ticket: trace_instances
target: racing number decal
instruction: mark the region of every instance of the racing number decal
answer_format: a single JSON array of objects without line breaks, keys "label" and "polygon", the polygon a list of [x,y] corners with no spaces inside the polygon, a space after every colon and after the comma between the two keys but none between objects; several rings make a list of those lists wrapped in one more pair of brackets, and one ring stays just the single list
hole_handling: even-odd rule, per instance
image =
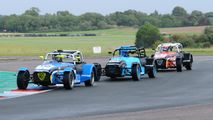
[{"label": "racing number decal", "polygon": [[37,73],[39,79],[42,81],[45,79],[46,75],[46,73],[44,72],[41,72]]}]

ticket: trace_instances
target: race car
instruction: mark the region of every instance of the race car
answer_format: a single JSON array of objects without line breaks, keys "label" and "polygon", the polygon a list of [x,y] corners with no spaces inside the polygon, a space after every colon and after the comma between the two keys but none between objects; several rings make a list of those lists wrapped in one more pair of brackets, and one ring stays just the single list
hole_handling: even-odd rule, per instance
[{"label": "race car", "polygon": [[[106,76],[112,78],[110,79],[114,79],[118,77],[122,77],[131,76],[134,81],[136,81],[140,80],[142,75],[148,74],[149,78],[155,78],[156,76],[156,69],[153,58],[148,58],[146,55],[145,49],[143,48],[138,48],[135,46],[127,45],[129,46],[122,46],[114,50],[113,55],[113,56],[107,63],[104,69],[104,72]],[[108,53],[112,54],[112,52],[110,52]]]},{"label": "race car", "polygon": [[156,51],[154,55],[152,56],[154,57],[157,69],[163,69],[176,68],[177,72],[182,72],[182,67],[184,66],[187,70],[191,70],[192,68],[193,59],[193,55],[191,53],[187,53],[182,50],[183,46],[181,43],[163,43],[158,45],[155,51]]},{"label": "race car", "polygon": [[93,86],[94,82],[94,81],[98,81],[100,78],[101,73],[100,75],[101,68],[100,64],[97,63],[93,64],[88,64],[84,62],[83,56],[81,52],[77,50],[56,50],[53,52],[47,53],[45,57],[41,56],[42,59],[44,60],[42,64],[37,66],[34,70],[33,74],[30,74],[29,69],[24,67],[20,68],[17,75],[17,85],[19,89],[27,89],[28,85],[29,82],[39,85],[46,86],[50,85],[63,84],[64,88],[67,89],[72,89],[76,83],[77,84],[84,83],[86,87],[87,86]]}]

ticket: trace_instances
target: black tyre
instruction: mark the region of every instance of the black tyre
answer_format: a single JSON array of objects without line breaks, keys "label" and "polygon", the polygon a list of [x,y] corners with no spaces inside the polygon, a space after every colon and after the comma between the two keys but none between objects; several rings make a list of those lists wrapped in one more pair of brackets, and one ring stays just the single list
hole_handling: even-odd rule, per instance
[{"label": "black tyre", "polygon": [[30,79],[30,75],[29,71],[19,71],[17,77],[17,85],[18,89],[26,89],[28,85]]},{"label": "black tyre", "polygon": [[160,71],[155,62],[155,67],[157,72],[159,72]]},{"label": "black tyre", "polygon": [[91,73],[91,75],[90,80],[85,81],[84,83],[86,87],[88,87],[93,86],[95,79],[95,71],[94,69]]},{"label": "black tyre", "polygon": [[190,62],[185,65],[186,70],[192,70],[192,66],[193,58],[191,54],[191,57]]},{"label": "black tyre", "polygon": [[66,72],[64,73],[63,84],[65,89],[68,90],[73,89],[74,85],[74,73],[72,72]]},{"label": "black tyre", "polygon": [[150,69],[148,72],[149,79],[150,78],[155,78],[156,76],[157,71],[156,66],[154,66],[151,68]]},{"label": "black tyre", "polygon": [[185,67],[187,71],[188,70],[192,70],[192,63],[190,62],[188,63],[187,63]]},{"label": "black tyre", "polygon": [[139,81],[141,76],[140,75],[140,71],[139,66],[140,65],[136,64],[132,66],[132,79],[135,81]]},{"label": "black tyre", "polygon": [[176,68],[177,72],[182,72],[182,65],[183,67],[182,63],[182,59],[178,58],[176,60]]},{"label": "black tyre", "polygon": [[101,77],[102,72],[102,68],[100,64],[98,63],[94,63],[96,71],[95,74],[95,81],[99,81]]}]

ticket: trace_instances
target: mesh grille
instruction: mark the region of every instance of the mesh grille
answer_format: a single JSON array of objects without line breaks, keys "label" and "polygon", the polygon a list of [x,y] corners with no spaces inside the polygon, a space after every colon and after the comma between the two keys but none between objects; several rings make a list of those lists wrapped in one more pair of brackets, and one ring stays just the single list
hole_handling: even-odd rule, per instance
[{"label": "mesh grille", "polygon": [[106,76],[115,77],[121,77],[121,68],[117,65],[107,65],[105,69],[106,73]]},{"label": "mesh grille", "polygon": [[50,77],[50,73],[46,72],[34,72],[33,77],[34,83],[44,85],[50,85],[51,84]]}]

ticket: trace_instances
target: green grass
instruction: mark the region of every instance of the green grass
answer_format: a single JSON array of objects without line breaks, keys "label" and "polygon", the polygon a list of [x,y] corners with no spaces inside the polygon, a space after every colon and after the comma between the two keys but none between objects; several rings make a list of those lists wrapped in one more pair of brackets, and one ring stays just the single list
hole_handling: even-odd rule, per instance
[{"label": "green grass", "polygon": [[184,50],[188,52],[191,52],[192,54],[199,55],[208,55],[213,54],[213,47],[209,48],[185,48]]},{"label": "green grass", "polygon": [[[129,45],[134,44],[135,40],[135,36],[137,29],[133,28],[122,27],[122,28],[109,29],[103,30],[86,31],[70,32],[65,32],[73,34],[78,33],[93,33],[97,34],[97,36],[83,37],[0,37],[0,56],[34,56],[43,55],[48,52],[58,49],[74,49],[82,51],[84,55],[89,56],[94,56],[92,52],[93,45],[94,46],[101,46],[102,48],[102,53],[101,55],[107,55],[108,50],[109,51],[113,51],[116,47],[123,45]],[[213,48],[208,48],[210,49],[186,49],[186,52],[187,51],[198,54],[213,54]],[[165,29],[165,28],[162,30],[170,31],[174,29],[175,28],[169,28]],[[189,33],[193,30],[192,29],[191,27],[188,32],[184,30],[184,33]],[[147,49],[148,53],[150,54],[154,51]],[[198,31],[198,28],[196,28],[196,31]],[[203,28],[204,27],[200,27],[200,29]],[[100,55],[95,55],[95,56],[99,56]]]},{"label": "green grass", "polygon": [[135,35],[102,35],[101,36],[85,37],[34,37],[20,37],[0,38],[0,56],[30,56],[43,55],[47,52],[52,51],[58,49],[74,49],[82,51],[85,55],[92,56],[92,50],[93,46],[101,46],[103,51],[102,55],[106,55],[107,51],[111,51],[117,47],[121,45],[132,44],[134,44]]}]

